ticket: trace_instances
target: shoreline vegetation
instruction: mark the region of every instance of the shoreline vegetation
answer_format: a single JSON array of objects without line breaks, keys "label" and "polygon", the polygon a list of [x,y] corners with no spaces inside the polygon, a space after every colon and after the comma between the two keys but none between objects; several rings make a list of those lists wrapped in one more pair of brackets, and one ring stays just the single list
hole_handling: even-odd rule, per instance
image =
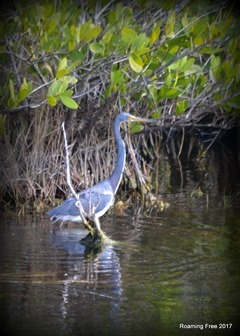
[{"label": "shoreline vegetation", "polygon": [[153,2],[132,1],[119,3],[102,1],[81,3],[60,0],[55,2],[44,0],[34,3],[27,1],[17,2],[1,11],[0,38],[1,80],[0,135],[1,165],[0,170],[0,201],[4,206],[11,202],[18,206],[23,204],[40,202],[43,206],[55,204],[68,196],[69,192],[66,181],[65,154],[61,123],[65,122],[71,159],[71,178],[75,190],[79,191],[106,178],[111,174],[116,158],[116,152],[112,129],[113,120],[120,110],[139,116],[161,120],[161,125],[145,128],[137,124],[123,130],[123,136],[127,144],[128,156],[122,190],[136,189],[140,198],[151,190],[158,195],[159,183],[155,172],[162,169],[158,167],[160,149],[175,138],[171,148],[177,160],[183,153],[187,141],[188,153],[193,145],[187,139],[191,133],[198,134],[205,146],[198,146],[196,156],[201,160],[209,149],[224,133],[233,131],[238,134],[237,147],[240,143],[239,129],[240,103],[240,20],[235,10],[227,2],[205,1],[184,1],[176,4],[163,1]]}]

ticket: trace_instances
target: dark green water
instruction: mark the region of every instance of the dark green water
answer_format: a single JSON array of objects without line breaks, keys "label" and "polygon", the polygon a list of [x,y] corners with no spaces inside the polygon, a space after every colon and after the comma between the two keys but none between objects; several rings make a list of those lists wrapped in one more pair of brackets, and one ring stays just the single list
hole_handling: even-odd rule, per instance
[{"label": "dark green water", "polygon": [[238,163],[229,163],[218,168],[215,160],[210,160],[205,167],[190,161],[184,165],[177,164],[165,165],[164,178],[159,177],[159,188],[164,192],[163,199],[171,205],[162,212],[157,209],[142,209],[137,205],[125,209],[122,215],[110,213],[102,219],[102,227],[106,234],[113,239],[122,242],[117,245],[108,245],[100,252],[95,254],[85,249],[78,241],[87,233],[76,225],[66,226],[60,229],[58,225],[52,224],[46,216],[26,216],[20,219],[13,215],[2,217],[0,227],[0,324],[6,335],[52,335],[66,336],[81,335],[232,335],[240,328],[239,310],[240,294],[240,207],[239,199],[240,183]]},{"label": "dark green water", "polygon": [[[152,212],[151,216],[138,215],[131,209],[122,216],[107,216],[104,220],[105,231],[113,238],[126,243],[115,246],[108,246],[98,254],[88,253],[79,242],[86,232],[73,227],[60,229],[50,224],[47,218],[27,217],[20,221],[16,218],[5,218],[0,225],[1,272],[0,277],[0,301],[1,323],[7,335],[113,335],[145,335],[188,334],[195,335],[201,332],[202,324],[206,335],[205,323],[217,325],[218,331],[211,332],[218,336],[221,323],[230,327],[224,330],[224,334],[233,334],[233,330],[240,326],[239,319],[240,285],[239,265],[240,255],[239,243],[240,237],[240,208],[225,209],[219,208],[205,210],[204,201],[197,199],[198,211],[194,211],[178,203],[178,207],[171,206],[162,213]],[[180,324],[201,325],[196,329],[187,330],[180,328]]]}]

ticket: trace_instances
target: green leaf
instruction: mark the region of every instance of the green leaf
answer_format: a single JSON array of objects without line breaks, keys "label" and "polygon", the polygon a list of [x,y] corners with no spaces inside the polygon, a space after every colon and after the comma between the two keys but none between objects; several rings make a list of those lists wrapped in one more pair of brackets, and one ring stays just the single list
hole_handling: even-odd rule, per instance
[{"label": "green leaf", "polygon": [[62,94],[67,90],[68,84],[67,82],[61,82],[61,86],[60,84],[59,88],[57,92],[57,95],[61,95]]},{"label": "green leaf", "polygon": [[130,132],[133,133],[138,133],[140,132],[144,129],[144,125],[143,125],[139,123],[131,123],[130,126]]},{"label": "green leaf", "polygon": [[81,51],[77,50],[74,50],[69,53],[69,58],[74,61],[78,61],[79,63],[85,60],[85,56],[84,51],[80,50]]},{"label": "green leaf", "polygon": [[65,57],[59,62],[56,75],[56,78],[60,78],[66,75],[69,71],[67,68],[67,58]]},{"label": "green leaf", "polygon": [[77,30],[76,26],[73,24],[72,26],[71,24],[70,31],[71,34],[74,38],[76,36]]},{"label": "green leaf", "polygon": [[18,103],[20,102],[26,98],[28,94],[28,90],[26,88],[22,87],[19,92],[17,98]]},{"label": "green leaf", "polygon": [[53,107],[56,106],[57,102],[57,99],[56,98],[52,96],[48,96],[47,99],[49,105]]},{"label": "green leaf", "polygon": [[171,38],[175,36],[174,29],[174,25],[170,23],[167,23],[165,27],[165,33],[168,38]]},{"label": "green leaf", "polygon": [[131,52],[133,52],[133,53],[137,51],[138,55],[143,54],[144,54],[149,50],[147,46],[148,46],[149,42],[149,38],[147,37],[145,33],[141,33],[141,34],[137,36],[137,37],[132,43],[131,48]]},{"label": "green leaf", "polygon": [[235,109],[240,109],[240,96],[238,96],[230,99],[225,103],[226,105],[231,107]]},{"label": "green leaf", "polygon": [[216,68],[220,66],[221,62],[221,60],[220,56],[218,56],[212,55],[211,58],[211,66],[212,68]]},{"label": "green leaf", "polygon": [[60,96],[59,97],[63,104],[64,105],[69,108],[72,109],[77,109],[78,107],[78,105],[72,98],[62,95]]},{"label": "green leaf", "polygon": [[73,62],[67,67],[68,71],[69,72],[75,69],[80,63],[80,61],[78,60]]},{"label": "green leaf", "polygon": [[29,90],[28,89],[28,84],[25,78],[23,80],[22,86],[21,84],[20,90],[23,89]]},{"label": "green leaf", "polygon": [[108,18],[108,22],[111,26],[114,22],[115,24],[116,18],[116,12],[115,11],[111,11],[109,14]]},{"label": "green leaf", "polygon": [[67,66],[67,58],[65,57],[59,62],[57,70],[58,70],[58,71],[66,68]]},{"label": "green leaf", "polygon": [[176,107],[176,115],[178,116],[185,112],[187,107],[188,107],[188,101],[186,100],[182,101],[177,102]]},{"label": "green leaf", "polygon": [[103,41],[104,45],[109,43],[111,40],[113,36],[112,32],[110,31],[112,30],[110,30],[106,31],[107,32],[103,35],[102,39],[102,43]]},{"label": "green leaf", "polygon": [[53,79],[54,77],[54,76],[51,66],[49,64],[45,62],[44,66],[43,64],[43,69],[46,69]]},{"label": "green leaf", "polygon": [[132,43],[137,38],[137,34],[133,29],[124,27],[121,31],[122,39],[124,41],[128,43]]},{"label": "green leaf", "polygon": [[28,85],[25,78],[24,79],[22,85],[21,84],[20,89],[18,93],[17,98],[18,103],[20,102],[26,98],[28,94]]},{"label": "green leaf", "polygon": [[57,22],[55,21],[51,21],[48,25],[48,33],[50,33],[54,32],[55,29],[57,25]]},{"label": "green leaf", "polygon": [[94,26],[91,30],[91,38],[95,38],[98,37],[101,31],[101,27],[99,26]]},{"label": "green leaf", "polygon": [[207,15],[205,16],[198,21],[198,22],[193,25],[193,31],[194,37],[199,37],[200,35],[203,39],[205,30],[207,30],[209,26],[209,18]]},{"label": "green leaf", "polygon": [[60,80],[54,80],[54,81],[50,86],[48,90],[48,94],[46,95],[51,96],[56,96],[62,83]]},{"label": "green leaf", "polygon": [[188,36],[189,36],[190,31],[190,27],[189,23],[186,12],[184,16],[183,16],[181,21],[184,29],[184,31],[187,37]]},{"label": "green leaf", "polygon": [[173,38],[175,35],[174,31],[174,27],[175,23],[176,15],[174,11],[171,11],[169,15],[164,29],[165,31],[166,36],[169,38]]},{"label": "green leaf", "polygon": [[193,42],[195,46],[199,46],[203,44],[204,44],[204,39],[201,37],[195,37],[193,40]]},{"label": "green leaf", "polygon": [[169,89],[165,87],[162,87],[160,91],[160,94],[161,98],[173,98],[178,96],[179,92],[180,91],[176,88],[173,88]]},{"label": "green leaf", "polygon": [[219,79],[220,75],[219,77],[219,72],[220,68],[221,60],[220,56],[218,56],[212,55],[211,58],[211,63],[210,61],[211,66],[209,72],[210,79],[214,82],[215,82]]},{"label": "green leaf", "polygon": [[202,69],[199,65],[193,64],[189,69],[185,71],[185,74],[186,76],[191,75],[196,73],[200,73],[198,74],[202,73]]},{"label": "green leaf", "polygon": [[77,42],[78,42],[82,41],[87,43],[91,41],[97,37],[100,33],[101,31],[101,27],[99,26],[94,26],[94,25],[89,19],[89,21],[83,24],[76,29],[76,34]]},{"label": "green leaf", "polygon": [[220,52],[224,49],[221,48],[218,48],[203,46],[203,47],[199,49],[199,53],[202,54],[212,54],[210,55],[215,54]]},{"label": "green leaf", "polygon": [[72,85],[77,83],[78,81],[74,76],[66,75],[68,76],[63,76],[65,77],[61,78],[61,82],[62,81],[66,83],[68,83],[68,85]]},{"label": "green leaf", "polygon": [[54,11],[54,6],[50,4],[49,5],[45,5],[44,7],[45,11],[45,16],[49,18],[49,17],[53,15]]},{"label": "green leaf", "polygon": [[70,90],[65,90],[65,91],[61,93],[61,96],[69,97],[72,96],[73,92],[73,90],[69,89]]},{"label": "green leaf", "polygon": [[162,117],[162,109],[164,108],[160,107],[158,109],[153,112],[151,116],[153,118],[151,119],[158,120]]},{"label": "green leaf", "polygon": [[82,27],[80,24],[80,26],[76,28],[75,37],[78,44],[83,36],[81,35],[83,35],[82,32]]},{"label": "green leaf", "polygon": [[179,69],[179,61],[176,61],[172,63],[168,66],[168,69],[173,70]]},{"label": "green leaf", "polygon": [[160,27],[156,26],[153,30],[151,34],[150,39],[149,41],[151,45],[159,38],[160,34]]},{"label": "green leaf", "polygon": [[117,71],[112,71],[111,74],[111,82],[114,84],[119,84],[121,79],[122,74],[121,70],[115,70]]},{"label": "green leaf", "polygon": [[96,42],[92,42],[89,47],[92,52],[94,53],[98,53],[102,54],[104,50],[103,46],[101,45],[99,44],[101,43]]},{"label": "green leaf", "polygon": [[70,40],[68,43],[68,50],[69,52],[73,51],[76,45],[76,41],[74,41]]},{"label": "green leaf", "polygon": [[140,73],[142,71],[143,67],[143,62],[140,56],[136,54],[135,55],[134,53],[129,56],[129,62],[130,66],[134,72],[135,71],[136,73]]},{"label": "green leaf", "polygon": [[59,70],[58,70],[56,74],[56,78],[58,79],[65,76],[65,75],[69,73],[69,69],[61,69]]},{"label": "green leaf", "polygon": [[173,76],[175,74],[172,73],[170,73],[165,77],[164,82],[165,86],[168,87],[172,86],[173,80],[174,79]]},{"label": "green leaf", "polygon": [[194,58],[190,58],[186,60],[182,66],[181,71],[185,72],[185,71],[189,70],[192,66],[194,64],[195,60]]}]

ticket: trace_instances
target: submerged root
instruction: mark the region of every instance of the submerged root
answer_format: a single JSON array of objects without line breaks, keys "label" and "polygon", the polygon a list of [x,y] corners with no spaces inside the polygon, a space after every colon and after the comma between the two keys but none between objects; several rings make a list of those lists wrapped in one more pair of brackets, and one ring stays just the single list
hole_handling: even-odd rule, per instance
[{"label": "submerged root", "polygon": [[96,252],[100,252],[102,249],[108,245],[116,245],[117,243],[117,242],[111,239],[105,234],[101,231],[102,232],[98,232],[98,230],[94,230],[93,235],[92,232],[90,232],[83,238],[80,241],[81,244],[85,246],[88,250],[90,249]]},{"label": "submerged root", "polygon": [[81,244],[87,247],[92,248],[102,248],[108,241],[109,243],[109,238],[105,235],[101,229],[99,219],[95,216],[93,216],[89,221],[87,220],[84,221],[84,225],[89,232],[85,237],[80,240]]},{"label": "submerged root", "polygon": [[97,249],[98,251],[102,249],[108,245],[119,245],[120,242],[113,240],[110,238],[101,230],[100,231],[96,228],[93,228],[89,223],[88,228],[92,228],[88,231],[90,231],[85,237],[80,240],[80,243],[88,248],[93,249]]}]

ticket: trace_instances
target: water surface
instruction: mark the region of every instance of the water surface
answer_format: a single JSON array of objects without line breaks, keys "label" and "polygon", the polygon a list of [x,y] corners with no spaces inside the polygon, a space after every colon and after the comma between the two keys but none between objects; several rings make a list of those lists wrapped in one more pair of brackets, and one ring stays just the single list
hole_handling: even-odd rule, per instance
[{"label": "water surface", "polygon": [[[3,219],[0,228],[0,251],[1,255],[0,296],[1,325],[5,327],[6,335],[113,335],[143,335],[180,334],[186,332],[179,324],[191,325],[220,324],[232,324],[231,329],[224,330],[231,334],[239,324],[240,277],[239,268],[240,209],[236,207],[226,210],[221,208],[207,209],[199,197],[186,206],[177,202],[161,213],[154,209],[150,215],[128,209],[121,215],[110,214],[105,217],[102,225],[106,233],[112,238],[124,243],[114,246],[108,245],[100,252],[86,250],[79,242],[87,232],[75,225],[63,227],[51,224],[46,216],[18,218],[13,216]],[[190,209],[198,202],[198,211]],[[191,329],[192,335],[201,329]],[[175,194],[168,198],[178,198]]]}]

